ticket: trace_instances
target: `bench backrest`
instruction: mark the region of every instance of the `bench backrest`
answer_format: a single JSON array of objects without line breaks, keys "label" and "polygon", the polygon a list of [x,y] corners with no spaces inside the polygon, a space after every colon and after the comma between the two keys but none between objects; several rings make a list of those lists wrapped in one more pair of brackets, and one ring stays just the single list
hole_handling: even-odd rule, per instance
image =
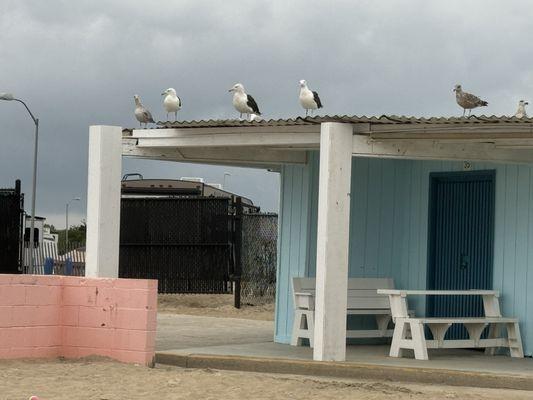
[{"label": "bench backrest", "polygon": [[[376,289],[394,289],[394,280],[391,278],[348,278],[347,309],[390,309],[389,298],[385,295],[378,294]],[[308,293],[315,295],[316,282],[315,278],[302,278],[294,277],[292,281],[293,289],[293,293]],[[295,297],[294,304],[298,304]]]}]

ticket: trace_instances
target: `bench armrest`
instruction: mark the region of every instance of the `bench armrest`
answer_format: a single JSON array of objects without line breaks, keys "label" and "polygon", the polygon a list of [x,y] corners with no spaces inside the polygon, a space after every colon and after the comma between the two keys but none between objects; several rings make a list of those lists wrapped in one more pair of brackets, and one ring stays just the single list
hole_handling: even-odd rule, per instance
[{"label": "bench armrest", "polygon": [[313,296],[313,294],[306,292],[295,292],[294,295],[297,296]]}]

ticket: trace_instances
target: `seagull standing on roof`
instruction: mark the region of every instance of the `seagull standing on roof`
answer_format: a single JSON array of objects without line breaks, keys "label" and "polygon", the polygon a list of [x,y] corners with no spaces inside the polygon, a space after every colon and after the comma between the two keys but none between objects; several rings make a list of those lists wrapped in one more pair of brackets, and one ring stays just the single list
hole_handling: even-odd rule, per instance
[{"label": "seagull standing on roof", "polygon": [[525,107],[529,103],[523,100],[520,100],[518,106],[517,112],[515,113],[515,117],[520,118],[527,118],[527,114],[525,108]]},{"label": "seagull standing on roof", "polygon": [[167,113],[167,121],[169,117],[169,113],[174,113],[175,121],[177,120],[177,112],[181,109],[182,105],[181,99],[177,95],[176,90],[172,88],[167,88],[162,94],[162,96],[165,96],[163,100],[163,105]]},{"label": "seagull standing on roof", "polygon": [[134,95],[135,107],[136,105],[134,112],[136,118],[139,122],[141,127],[143,122],[144,123],[146,128],[148,122],[153,123],[155,122],[149,110],[144,107],[141,103],[140,98],[138,95]]},{"label": "seagull standing on roof", "polygon": [[240,118],[242,118],[242,114],[246,114],[249,118],[250,114],[261,115],[257,103],[251,95],[245,93],[244,87],[241,83],[237,83],[228,91],[233,93],[233,105],[240,114]]},{"label": "seagull standing on roof", "polygon": [[305,109],[306,113],[306,117],[307,117],[309,110],[315,110],[323,107],[321,101],[317,92],[316,91],[312,91],[308,88],[306,80],[300,80],[300,92],[299,99],[301,106]]},{"label": "seagull standing on roof", "polygon": [[487,106],[489,103],[472,94],[462,91],[461,85],[457,84],[453,90],[456,92],[456,101],[459,106],[463,108],[463,116],[465,116],[466,109],[470,110],[469,111],[469,117],[472,109],[482,106]]}]

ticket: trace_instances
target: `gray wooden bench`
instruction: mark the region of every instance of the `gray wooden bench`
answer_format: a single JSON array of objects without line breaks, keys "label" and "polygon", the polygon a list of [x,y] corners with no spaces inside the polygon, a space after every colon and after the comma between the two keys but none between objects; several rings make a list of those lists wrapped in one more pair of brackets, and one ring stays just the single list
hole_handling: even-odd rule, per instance
[{"label": "gray wooden bench", "polygon": [[[369,338],[392,337],[393,330],[387,328],[392,318],[388,296],[377,293],[377,289],[394,289],[393,278],[348,278],[347,315],[374,315],[376,320],[377,329],[369,329],[347,330],[347,338]],[[292,281],[294,308],[294,320],[291,341],[291,345],[296,346],[301,344],[304,338],[308,339],[311,347],[313,347],[314,317],[315,307],[315,278],[302,278],[294,277]]]}]

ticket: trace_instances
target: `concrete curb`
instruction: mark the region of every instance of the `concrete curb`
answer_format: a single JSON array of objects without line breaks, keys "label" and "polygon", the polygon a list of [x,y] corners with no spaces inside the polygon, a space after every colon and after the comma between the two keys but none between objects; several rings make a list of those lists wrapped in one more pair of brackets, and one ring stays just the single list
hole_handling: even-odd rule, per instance
[{"label": "concrete curb", "polygon": [[322,362],[288,359],[194,354],[182,355],[169,352],[156,352],[156,363],[187,368],[204,368],[252,372],[345,378],[418,383],[487,388],[524,390],[533,391],[533,380],[528,377],[516,375],[501,375],[490,373],[437,369],[387,366],[352,363]]}]

